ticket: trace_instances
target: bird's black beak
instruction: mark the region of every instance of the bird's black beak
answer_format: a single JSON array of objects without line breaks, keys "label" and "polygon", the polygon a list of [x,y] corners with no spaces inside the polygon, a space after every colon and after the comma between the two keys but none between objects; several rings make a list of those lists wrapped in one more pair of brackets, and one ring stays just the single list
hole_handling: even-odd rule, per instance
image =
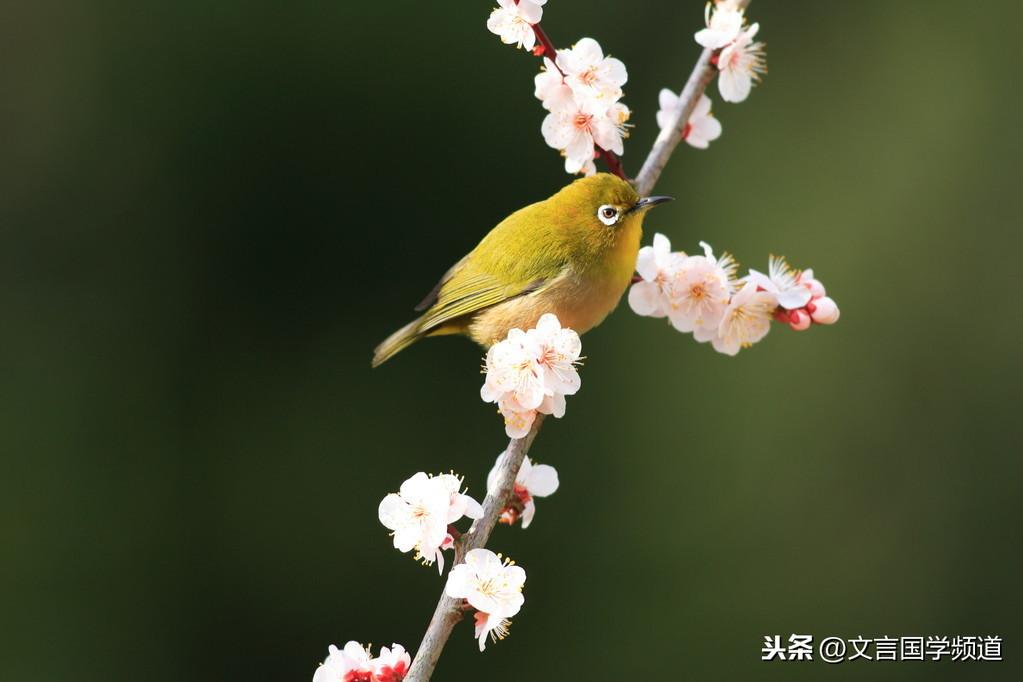
[{"label": "bird's black beak", "polygon": [[629,211],[630,212],[646,209],[654,206],[674,200],[674,197],[664,196],[652,196],[650,197],[641,198]]}]

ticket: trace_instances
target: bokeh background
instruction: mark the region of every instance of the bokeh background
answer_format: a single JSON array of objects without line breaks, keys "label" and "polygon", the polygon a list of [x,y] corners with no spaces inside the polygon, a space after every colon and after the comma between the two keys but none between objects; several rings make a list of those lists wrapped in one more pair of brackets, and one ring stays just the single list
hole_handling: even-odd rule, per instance
[{"label": "bokeh background", "polygon": [[[401,323],[439,275],[509,211],[552,193],[569,179],[538,133],[543,112],[531,92],[537,61],[498,42],[484,27],[490,2],[12,2],[2,14],[0,185],[0,680],[308,680],[330,644],[354,639],[416,648],[443,582],[393,549],[375,514],[380,498],[417,470],[461,472],[475,494],[505,441],[498,416],[478,399],[480,351],[461,339],[429,340],[371,372],[370,349]],[[479,655],[467,624],[456,629],[435,680],[812,679],[961,680],[1022,679],[1020,395],[1020,175],[1018,3],[1005,2],[756,2],[750,10],[769,46],[770,75],[744,105],[715,104],[725,135],[706,153],[682,147],[656,189],[679,200],[652,213],[647,225],[689,250],[702,238],[760,269],[771,251],[816,270],[843,309],[840,325],[797,335],[779,327],[755,349],[729,359],[623,307],[584,340],[583,388],[563,420],[546,424],[532,455],[559,468],[563,484],[527,530],[500,528],[492,544],[528,568],[527,600],[509,639]],[[626,95],[636,126],[623,161],[634,174],[655,135],[656,92],[681,86],[696,56],[703,2],[550,0],[544,23],[561,46],[592,35],[630,67]],[[1006,661],[1000,663],[761,663],[763,634],[845,635],[1001,635]]]}]

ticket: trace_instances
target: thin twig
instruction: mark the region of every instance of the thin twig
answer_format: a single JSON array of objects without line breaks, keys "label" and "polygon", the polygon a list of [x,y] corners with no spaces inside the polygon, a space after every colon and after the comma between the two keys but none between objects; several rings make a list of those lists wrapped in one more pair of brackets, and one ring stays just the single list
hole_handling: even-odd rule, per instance
[{"label": "thin twig", "polygon": [[[483,516],[474,523],[472,528],[456,542],[453,565],[461,564],[467,551],[485,546],[501,514],[513,492],[515,480],[524,459],[542,423],[544,415],[538,414],[530,431],[523,439],[512,439],[498,470],[495,489],[487,494],[483,504]],[[453,628],[463,616],[463,600],[451,598],[443,591],[441,597],[407,676],[404,682],[428,682]]]},{"label": "thin twig", "polygon": [[[640,196],[648,196],[653,189],[674,150],[682,140],[685,128],[692,113],[705,89],[718,73],[718,69],[712,62],[713,55],[720,51],[704,48],[682,91],[680,99],[681,105],[670,124],[662,129],[633,184]],[[738,0],[737,7],[743,9],[748,5],[750,0]]]},{"label": "thin twig", "polygon": [[[681,106],[672,123],[661,131],[634,182],[639,195],[648,195],[658,180],[671,155],[681,140],[685,126],[701,95],[718,72],[711,60],[716,50],[704,49],[685,85],[681,97]],[[468,532],[456,541],[453,565],[460,564],[469,550],[485,546],[513,492],[516,476],[542,424],[543,415],[538,415],[528,434],[523,439],[511,439],[506,455],[499,466],[496,489],[487,495],[483,504],[483,515]],[[463,601],[450,598],[443,592],[406,678],[404,682],[429,682],[444,647],[454,627],[464,614]],[[556,55],[552,42],[540,26],[533,28],[545,51],[552,52],[552,60]],[[618,158],[607,151],[605,159],[616,173],[625,178]],[[743,9],[749,4],[749,0],[738,0],[737,5]]]}]

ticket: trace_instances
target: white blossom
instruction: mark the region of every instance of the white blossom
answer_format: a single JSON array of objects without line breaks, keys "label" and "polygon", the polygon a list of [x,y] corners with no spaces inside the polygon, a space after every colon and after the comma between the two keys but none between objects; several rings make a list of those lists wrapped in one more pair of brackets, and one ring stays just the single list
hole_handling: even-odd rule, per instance
[{"label": "white blossom", "polygon": [[715,49],[723,48],[737,38],[742,28],[744,21],[744,12],[730,3],[719,3],[713,6],[709,1],[705,7],[705,18],[706,28],[695,33],[694,37],[697,43],[706,48]]},{"label": "white blossom", "polygon": [[672,325],[681,332],[693,332],[698,341],[710,340],[715,334],[727,307],[734,288],[733,277],[737,266],[731,256],[726,253],[716,259],[711,248],[706,242],[700,242],[705,254],[685,257],[674,270],[667,286],[667,313]]},{"label": "white blossom", "polygon": [[373,668],[374,682],[399,682],[404,679],[411,665],[411,658],[408,652],[399,644],[392,644],[392,648],[382,647],[380,655],[371,661]]},{"label": "white blossom", "polygon": [[581,387],[581,380],[576,367],[581,355],[581,341],[579,336],[574,330],[562,328],[556,315],[548,313],[541,316],[535,328],[526,331],[526,337],[537,354],[536,360],[543,370],[544,393],[549,396],[559,395],[574,395]]},{"label": "white blossom", "polygon": [[481,653],[485,648],[485,644],[488,634],[493,641],[502,640],[508,636],[511,623],[510,619],[505,618],[486,613],[478,610],[474,615],[474,635],[479,642]]},{"label": "white blossom", "polygon": [[675,328],[683,332],[693,332],[698,341],[708,341],[716,337],[718,327],[735,287],[734,276],[737,264],[727,252],[717,259],[708,243],[700,242],[705,255],[688,256],[683,252],[671,252],[670,242],[663,235],[655,234],[652,247],[642,247],[637,258],[637,271],[643,280],[634,284],[629,293],[629,305],[638,314],[655,317],[667,317]]},{"label": "white blossom", "polygon": [[633,311],[640,315],[654,317],[665,317],[667,313],[667,288],[677,266],[685,254],[672,254],[669,238],[657,232],[653,239],[653,246],[643,246],[638,253],[636,269],[642,280],[632,285],[628,295],[628,302]]},{"label": "white blossom", "polygon": [[[502,512],[501,521],[510,525],[521,516],[523,529],[528,527],[535,515],[535,497],[546,497],[554,493],[559,487],[558,474],[554,467],[544,464],[537,464],[528,457],[524,457],[512,490],[516,500]],[[507,452],[502,452],[497,458],[494,466],[488,474],[487,479],[488,494],[496,493],[498,484],[497,476]]]},{"label": "white blossom", "polygon": [[349,641],[342,650],[331,644],[328,649],[328,656],[314,673],[313,682],[372,682],[373,669],[369,650],[356,641]]},{"label": "white blossom", "polygon": [[826,296],[825,286],[814,277],[812,268],[799,273],[791,269],[784,260],[772,257],[769,269],[769,276],[752,270],[747,278],[765,290],[770,291],[778,296],[780,307],[775,314],[775,319],[788,324],[794,331],[804,331],[814,324],[828,325],[837,322],[839,318],[839,309],[834,300]]},{"label": "white blossom", "polygon": [[595,151],[594,145],[620,155],[624,152],[623,139],[626,134],[625,122],[628,118],[628,110],[589,102],[582,102],[575,98],[567,102],[561,102],[544,119],[541,129],[545,142],[551,147],[565,153],[565,171],[572,174],[587,170],[593,161]]},{"label": "white blossom", "polygon": [[755,23],[746,29],[730,44],[721,51],[717,63],[719,69],[718,86],[722,99],[728,102],[742,102],[748,97],[754,80],[759,81],[761,75],[767,73],[766,60],[763,43],[752,41],[759,30],[759,24]]},{"label": "white blossom", "polygon": [[423,472],[418,472],[402,484],[398,493],[391,493],[384,497],[378,508],[378,517],[382,524],[393,532],[393,543],[395,548],[404,553],[415,550],[415,557],[427,564],[437,563],[439,572],[443,571],[444,560],[442,550],[451,547],[452,539],[448,532],[448,526],[465,516],[474,519],[482,517],[482,508],[474,499],[460,492],[461,479],[453,474],[430,476]]},{"label": "white blossom", "polygon": [[581,341],[573,330],[563,329],[555,314],[545,314],[538,320],[536,328],[524,332],[518,329],[510,330],[507,337],[490,348],[486,357],[486,378],[481,389],[481,398],[486,402],[496,403],[505,420],[506,434],[512,438],[522,438],[528,433],[538,413],[549,414],[559,419],[565,412],[565,396],[577,392],[581,384],[576,365],[580,359]]},{"label": "white blossom", "polygon": [[411,657],[400,644],[393,644],[391,648],[381,647],[380,657],[372,658],[370,650],[357,642],[349,641],[342,650],[331,644],[327,657],[314,674],[313,682],[399,682],[404,679],[411,664]]},{"label": "white blossom", "polygon": [[712,339],[712,346],[719,352],[729,355],[736,355],[741,348],[748,347],[762,339],[769,332],[771,319],[778,302],[774,295],[766,291],[758,291],[757,284],[748,280],[741,290],[733,296],[723,315],[716,337]]},{"label": "white blossom", "polygon": [[534,77],[535,97],[540,100],[544,108],[550,111],[565,109],[571,106],[574,98],[572,90],[565,82],[564,76],[551,59],[544,57],[544,68]]},{"label": "white blossom", "polygon": [[604,55],[600,45],[592,38],[584,38],[571,48],[558,51],[555,62],[548,58],[544,58],[544,68],[534,79],[535,95],[549,113],[543,120],[541,131],[546,143],[564,154],[566,173],[593,175],[596,171],[594,160],[598,148],[620,155],[624,153],[623,139],[627,137],[628,121],[631,115],[629,108],[618,100],[623,96],[621,87],[627,80],[627,72],[622,61]]},{"label": "white blossom", "polygon": [[782,257],[770,256],[769,261],[768,275],[751,269],[747,279],[756,283],[758,287],[770,292],[775,295],[780,306],[788,310],[794,310],[802,308],[810,301],[812,295],[810,289],[799,281],[800,273],[789,266],[786,260]]},{"label": "white blossom", "polygon": [[487,22],[487,28],[493,33],[499,36],[502,42],[506,44],[514,44],[518,47],[528,50],[532,50],[535,44],[535,34],[531,25],[539,23],[542,17],[542,10],[541,6],[545,4],[546,0],[513,0],[498,0],[499,7],[493,10]]},{"label": "white blossom", "polygon": [[481,652],[485,649],[486,638],[488,634],[494,639],[501,639],[507,634],[508,619],[517,614],[524,602],[522,591],[527,575],[522,568],[486,549],[474,549],[467,552],[464,563],[454,566],[449,574],[445,590],[447,595],[454,599],[464,599],[476,610],[486,615],[476,620],[476,634]]},{"label": "white blossom", "polygon": [[509,394],[523,411],[537,409],[543,400],[545,393],[543,369],[538,360],[540,352],[535,339],[518,329],[511,329],[506,339],[494,344],[487,352],[486,361],[487,373],[481,392],[482,399],[487,402],[496,402]]},{"label": "white blossom", "polygon": [[705,255],[688,256],[683,252],[672,252],[670,242],[662,234],[654,234],[653,246],[640,248],[636,267],[641,279],[631,287],[628,297],[630,306],[637,314],[654,317],[668,317],[673,327],[682,332],[691,332],[698,342],[710,342],[717,351],[731,355],[763,338],[769,332],[771,319],[788,324],[793,330],[803,331],[815,324],[834,324],[840,315],[837,304],[827,296],[824,286],[810,269],[801,272],[792,268],[783,258],[770,256],[767,274],[752,270],[740,280],[735,279],[737,264],[729,253],[716,258],[709,244],[700,242]]},{"label": "white blossom", "polygon": [[591,176],[597,173],[596,163],[595,162],[596,154],[594,157],[586,161],[579,170],[578,173],[585,176]]},{"label": "white blossom", "polygon": [[627,82],[628,76],[624,63],[615,58],[604,56],[602,48],[597,41],[591,38],[583,38],[569,49],[559,50],[557,56],[557,64],[564,73],[566,83],[580,103],[592,103],[594,110],[605,110],[623,96],[622,86]]},{"label": "white blossom", "polygon": [[[722,132],[722,125],[711,112],[712,102],[708,96],[702,94],[687,122],[683,127],[682,136],[687,143],[695,148],[706,149],[711,142],[719,138]],[[659,110],[656,115],[657,124],[662,131],[672,126],[676,115],[681,107],[681,96],[664,87],[659,94]]]}]

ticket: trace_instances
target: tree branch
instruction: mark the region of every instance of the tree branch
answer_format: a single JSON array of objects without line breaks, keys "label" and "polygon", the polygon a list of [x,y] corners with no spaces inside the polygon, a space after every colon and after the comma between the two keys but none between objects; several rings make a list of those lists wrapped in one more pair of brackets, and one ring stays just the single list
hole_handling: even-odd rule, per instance
[{"label": "tree branch", "polygon": [[[522,464],[543,421],[544,415],[538,414],[529,432],[524,438],[511,440],[498,471],[496,490],[488,493],[483,503],[483,516],[456,542],[453,566],[462,563],[466,552],[485,546],[513,492],[515,480]],[[463,600],[450,598],[444,590],[404,682],[428,682],[454,626],[462,619],[464,613],[462,609]]]},{"label": "tree branch", "polygon": [[[650,193],[679,142],[686,124],[704,90],[717,74],[717,68],[711,61],[717,51],[704,48],[681,94],[681,106],[671,125],[661,131],[634,182],[637,191],[644,196]],[[528,434],[523,439],[512,439],[498,470],[496,491],[487,494],[483,504],[483,516],[474,523],[472,528],[456,541],[453,566],[462,563],[467,551],[485,546],[512,494],[518,472],[542,424],[544,415],[538,414]],[[446,643],[454,627],[463,616],[463,600],[450,598],[444,590],[404,682],[429,682]],[[549,52],[552,60],[556,57],[556,51],[550,39],[540,26],[536,25],[533,30],[544,49],[540,54]],[[624,178],[625,174],[618,159],[613,153],[601,150],[612,171]],[[749,4],[749,0],[738,0],[737,7],[744,8]]]},{"label": "tree branch", "polygon": [[[720,51],[704,48],[681,93],[681,105],[671,124],[662,129],[633,183],[640,196],[648,196],[653,189],[674,150],[682,140],[685,127],[694,109],[705,89],[718,73],[717,68],[711,59]],[[742,10],[748,5],[750,0],[738,0],[735,5]]]}]

